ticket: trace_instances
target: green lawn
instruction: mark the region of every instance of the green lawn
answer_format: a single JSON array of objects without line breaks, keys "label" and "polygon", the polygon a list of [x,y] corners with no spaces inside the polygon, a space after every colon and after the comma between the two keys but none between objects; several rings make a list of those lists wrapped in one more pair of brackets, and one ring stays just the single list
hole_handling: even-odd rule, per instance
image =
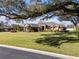
[{"label": "green lawn", "polygon": [[[68,43],[65,42],[65,43],[63,43],[60,45],[60,48],[54,46],[44,45],[43,44],[39,44],[34,41],[38,40],[39,38],[44,38],[44,37],[47,37],[48,35],[51,36],[51,34],[53,34],[52,32],[31,32],[30,34],[29,32],[17,32],[17,33],[9,33],[8,31],[7,33],[0,33],[0,44],[12,45],[13,46],[25,47],[25,48],[33,48],[33,49],[43,50],[43,51],[55,52],[55,53],[61,53],[61,54],[72,55],[72,56],[78,56],[79,57],[79,42],[68,42]],[[72,35],[72,36],[74,36]],[[46,35],[47,35],[47,36]],[[53,38],[52,39],[53,39]]]}]

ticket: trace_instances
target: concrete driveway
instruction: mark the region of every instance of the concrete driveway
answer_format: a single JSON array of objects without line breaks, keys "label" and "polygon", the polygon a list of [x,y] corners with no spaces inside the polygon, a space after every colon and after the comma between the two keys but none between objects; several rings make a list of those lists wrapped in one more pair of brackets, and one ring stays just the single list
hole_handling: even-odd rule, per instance
[{"label": "concrete driveway", "polygon": [[8,48],[4,47],[0,47],[0,59],[60,59],[60,58],[49,56],[35,53],[24,51],[13,49]]}]

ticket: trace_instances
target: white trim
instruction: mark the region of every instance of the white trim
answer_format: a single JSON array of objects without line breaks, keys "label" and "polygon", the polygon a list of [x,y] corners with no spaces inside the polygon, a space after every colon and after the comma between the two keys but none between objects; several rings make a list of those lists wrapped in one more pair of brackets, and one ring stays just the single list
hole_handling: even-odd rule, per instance
[{"label": "white trim", "polygon": [[56,57],[63,59],[79,59],[79,57],[70,56],[61,54],[54,53],[43,51],[33,49],[25,48],[17,47],[15,46],[3,45],[0,44],[0,47],[4,47],[8,48],[13,49],[24,51],[26,51],[34,53],[46,55]]}]

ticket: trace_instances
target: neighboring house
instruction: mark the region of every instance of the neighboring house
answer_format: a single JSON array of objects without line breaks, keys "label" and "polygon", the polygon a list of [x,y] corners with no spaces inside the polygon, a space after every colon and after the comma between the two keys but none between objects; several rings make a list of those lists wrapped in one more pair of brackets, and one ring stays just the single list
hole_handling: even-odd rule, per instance
[{"label": "neighboring house", "polygon": [[23,31],[23,27],[18,25],[15,25],[9,26],[2,23],[0,23],[0,32],[15,32],[18,31],[16,30]]},{"label": "neighboring house", "polygon": [[0,25],[0,32],[8,32],[11,28],[11,27],[1,24]]},{"label": "neighboring house", "polygon": [[74,25],[67,25],[66,30],[71,31],[75,31],[76,29]]},{"label": "neighboring house", "polygon": [[78,29],[79,27],[79,22],[77,25]]}]

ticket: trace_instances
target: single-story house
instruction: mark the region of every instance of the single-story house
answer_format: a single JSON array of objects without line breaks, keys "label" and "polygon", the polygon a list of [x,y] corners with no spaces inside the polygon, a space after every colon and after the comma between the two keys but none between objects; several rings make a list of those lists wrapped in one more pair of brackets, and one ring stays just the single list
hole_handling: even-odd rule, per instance
[{"label": "single-story house", "polygon": [[68,25],[66,28],[67,31],[75,31],[76,29],[74,25]]},{"label": "single-story house", "polygon": [[52,31],[59,32],[57,31],[62,31],[64,27],[65,26],[63,26],[60,24],[59,24],[52,22],[46,22],[40,21],[36,24],[32,23],[31,24],[27,24],[25,27],[25,31],[27,31],[31,32],[31,31],[35,32],[46,31],[50,29]]}]

